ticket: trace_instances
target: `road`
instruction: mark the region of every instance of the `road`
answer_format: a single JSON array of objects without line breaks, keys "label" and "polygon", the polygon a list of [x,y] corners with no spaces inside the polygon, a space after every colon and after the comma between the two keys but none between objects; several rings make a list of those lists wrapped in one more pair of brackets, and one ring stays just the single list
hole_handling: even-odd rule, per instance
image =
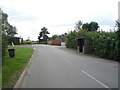
[{"label": "road", "polygon": [[113,88],[118,88],[118,63],[116,62],[98,58],[96,57],[88,56],[83,54],[77,53],[78,52],[70,49],[63,48],[58,46],[40,45],[35,45],[34,50],[35,48],[35,51],[31,65],[29,68],[26,76],[23,83],[22,84],[21,88],[108,88],[106,89]]}]

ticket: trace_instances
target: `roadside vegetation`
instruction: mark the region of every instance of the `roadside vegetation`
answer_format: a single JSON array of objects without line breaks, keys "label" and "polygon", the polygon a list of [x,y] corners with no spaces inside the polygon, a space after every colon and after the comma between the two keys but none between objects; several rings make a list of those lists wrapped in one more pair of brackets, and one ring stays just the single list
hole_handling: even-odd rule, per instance
[{"label": "roadside vegetation", "polygon": [[[16,83],[16,82],[20,76],[22,72],[25,68],[29,61],[33,53],[33,49],[31,48],[26,48],[18,47],[14,47],[15,50],[15,56],[14,58],[10,58],[8,54],[8,51],[5,57],[4,58],[2,72],[2,84],[3,88],[13,88]],[[12,47],[7,48],[9,49],[10,48],[14,48]]]},{"label": "roadside vegetation", "polygon": [[[2,13],[2,26],[1,24],[2,30],[1,29],[2,33],[2,75],[0,72],[0,81],[1,81],[2,79],[2,84],[1,82],[0,83],[0,85],[1,83],[3,88],[13,88],[16,83],[16,82],[20,76],[22,72],[25,68],[32,55],[34,50],[31,48],[15,47],[8,47],[8,45],[12,45],[12,43],[16,45],[21,45],[19,44],[28,45],[33,45],[29,39],[29,37],[24,44],[23,42],[22,44],[23,40],[22,38],[18,37],[15,37],[16,33],[17,35],[17,31],[16,27],[11,25],[8,21],[8,16],[7,14],[2,12],[1,15]],[[11,58],[12,57],[9,57],[8,49],[12,49],[10,48],[14,49],[13,48],[15,49],[15,57]],[[20,40],[20,38],[21,39],[21,43]],[[0,69],[1,71],[1,67]]]},{"label": "roadside vegetation", "polygon": [[66,47],[68,48],[77,49],[78,47],[78,43],[77,39],[83,38],[87,38],[91,40],[92,40],[92,42],[93,52],[90,54],[94,55],[104,58],[117,61],[120,61],[120,54],[119,56],[120,52],[120,22],[118,21],[116,21],[116,30],[112,30],[108,32],[101,30],[99,30],[99,24],[96,22],[84,23],[80,21],[79,20],[76,24],[75,22],[75,28],[74,30],[69,32],[70,33],[66,33],[61,35],[54,35],[49,39],[52,40],[61,40],[62,38],[62,41],[66,42]]},{"label": "roadside vegetation", "polygon": [[[75,25],[79,25],[81,26],[77,26],[75,27],[79,27],[73,31],[69,32],[67,35],[68,40],[67,40],[66,44],[67,48],[70,48],[77,49],[77,39],[80,38],[87,38],[91,39],[93,43],[93,47],[94,51],[93,54],[101,57],[113,60],[119,61],[120,57],[119,52],[120,54],[120,23],[118,22],[117,21],[116,25],[118,29],[117,31],[106,32],[104,31],[97,31],[98,27],[99,27],[97,23],[95,22],[94,24],[92,21],[93,25],[92,26],[88,26],[92,24],[90,23],[89,25],[88,23],[84,24],[77,24]],[[80,23],[80,22],[81,21],[77,22]]]},{"label": "roadside vegetation", "polygon": [[49,30],[45,27],[41,28],[41,31],[39,32],[38,41],[39,39],[39,44],[47,44],[47,41],[49,38],[47,34],[51,34],[47,31]]}]

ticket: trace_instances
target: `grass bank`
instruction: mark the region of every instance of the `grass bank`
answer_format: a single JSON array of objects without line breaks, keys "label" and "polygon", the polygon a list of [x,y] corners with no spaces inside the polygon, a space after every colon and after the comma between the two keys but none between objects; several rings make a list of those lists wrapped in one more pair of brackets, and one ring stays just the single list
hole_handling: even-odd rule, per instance
[{"label": "grass bank", "polygon": [[[5,60],[3,61],[2,76],[3,74],[2,81],[2,87],[5,88],[13,88],[16,83],[16,82],[19,78],[22,72],[25,68],[30,59],[32,55],[34,50],[31,48],[26,48],[18,47],[14,47],[15,51],[15,57],[14,58],[10,58],[7,52],[7,55],[6,53]],[[8,48],[13,48],[11,47],[10,47]]]}]

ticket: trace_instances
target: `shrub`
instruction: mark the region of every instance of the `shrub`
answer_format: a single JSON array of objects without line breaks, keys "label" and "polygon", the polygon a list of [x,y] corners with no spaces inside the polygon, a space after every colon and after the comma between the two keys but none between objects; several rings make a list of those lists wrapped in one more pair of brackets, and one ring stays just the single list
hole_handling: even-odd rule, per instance
[{"label": "shrub", "polygon": [[69,32],[69,34],[67,36],[68,39],[66,43],[66,47],[68,48],[72,48],[77,49],[77,44],[76,35],[76,31],[73,31]]},{"label": "shrub", "polygon": [[4,60],[4,57],[6,53],[7,45],[7,36],[4,34],[2,34],[2,60]]},{"label": "shrub", "polygon": [[10,44],[11,46],[12,41],[15,45],[19,45],[20,43],[19,39],[21,38],[17,37],[14,37],[8,36],[8,44]]},{"label": "shrub", "polygon": [[42,41],[40,42],[38,43],[40,44],[47,44],[47,41]]},{"label": "shrub", "polygon": [[95,32],[95,33],[92,37],[94,50],[94,54],[95,54],[101,57],[110,59],[114,60],[118,60],[116,59],[117,51],[117,47],[116,49],[117,42],[116,41],[117,37],[116,39],[116,33],[114,32],[105,32],[101,31],[99,32]]},{"label": "shrub", "polygon": [[92,40],[93,44],[94,54],[104,58],[115,60],[119,60],[120,58],[120,54],[119,56],[120,50],[120,29],[116,32],[109,32],[99,31],[89,32],[85,30],[75,31],[71,31],[67,36],[68,39],[66,43],[67,48],[72,48],[76,49],[77,47],[77,39],[80,38],[88,38]]}]

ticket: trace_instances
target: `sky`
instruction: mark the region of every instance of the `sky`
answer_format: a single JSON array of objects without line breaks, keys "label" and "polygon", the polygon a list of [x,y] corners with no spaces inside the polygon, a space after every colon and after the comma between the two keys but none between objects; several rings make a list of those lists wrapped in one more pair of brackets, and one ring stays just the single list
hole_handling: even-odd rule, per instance
[{"label": "sky", "polygon": [[106,31],[110,31],[110,29],[113,29],[115,25],[115,22],[118,18],[118,4],[119,0],[0,0],[0,7],[3,11],[3,12],[8,14],[8,21],[11,25],[16,26],[18,34],[15,36],[19,37],[21,36],[24,40],[28,39],[29,36],[31,40],[38,40],[39,31],[40,32],[42,27],[46,27],[50,33],[49,35],[51,38],[51,36],[56,34],[61,35],[59,34],[67,33],[70,31],[74,30],[75,24],[77,22],[80,20],[84,23],[88,22],[89,23],[92,21],[98,22],[99,25],[102,30]]}]

